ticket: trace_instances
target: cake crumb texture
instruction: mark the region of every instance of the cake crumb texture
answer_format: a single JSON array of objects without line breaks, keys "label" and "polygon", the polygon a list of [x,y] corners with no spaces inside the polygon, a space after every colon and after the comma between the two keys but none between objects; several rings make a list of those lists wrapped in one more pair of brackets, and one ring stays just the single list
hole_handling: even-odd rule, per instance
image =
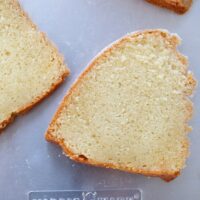
[{"label": "cake crumb texture", "polygon": [[69,73],[68,69],[65,65],[62,57],[44,34],[38,30],[21,8],[19,4],[16,0],[0,0],[0,129],[5,128],[14,118],[18,114],[26,111],[41,100],[57,87],[62,82]]},{"label": "cake crumb texture", "polygon": [[92,61],[67,94],[54,117],[46,133],[46,139],[59,144],[70,158],[77,161],[98,166],[107,167],[150,176],[158,176],[168,181],[176,177],[184,167],[186,159],[188,155],[188,139],[187,134],[190,129],[187,123],[192,114],[192,103],[187,96],[191,95],[196,83],[192,75],[187,69],[188,62],[186,57],[179,53],[176,48],[180,42],[180,38],[176,35],[163,30],[147,30],[127,35],[113,44],[101,53]]}]

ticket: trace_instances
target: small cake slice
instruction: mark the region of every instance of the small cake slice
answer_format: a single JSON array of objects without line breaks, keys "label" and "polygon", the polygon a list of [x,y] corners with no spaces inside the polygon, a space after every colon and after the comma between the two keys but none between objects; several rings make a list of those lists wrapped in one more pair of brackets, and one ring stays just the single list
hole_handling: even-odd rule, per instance
[{"label": "small cake slice", "polygon": [[69,73],[69,71],[65,65],[62,56],[60,56],[57,50],[42,32],[40,32],[23,11],[16,0],[0,0],[0,75],[0,131],[4,128],[13,120],[15,116],[30,109],[34,105],[44,98],[58,86],[62,82]]},{"label": "small cake slice", "polygon": [[145,0],[149,2],[157,5],[163,7],[170,9],[180,14],[184,14],[187,10],[188,11],[191,6],[192,2],[192,0]]},{"label": "small cake slice", "polygon": [[176,47],[180,43],[180,39],[175,35],[162,30],[148,30],[141,32],[137,32],[126,36],[113,44],[101,53],[92,61],[67,94],[54,117],[46,133],[46,139],[59,144],[70,158],[76,161],[93,165],[122,170],[133,173],[137,173],[149,176],[157,176],[169,181],[177,176],[183,168],[188,154],[188,141],[187,134],[190,129],[187,123],[191,116],[192,112],[192,104],[188,97],[192,92],[195,85],[195,81],[192,76],[187,70],[187,59],[177,51]]}]

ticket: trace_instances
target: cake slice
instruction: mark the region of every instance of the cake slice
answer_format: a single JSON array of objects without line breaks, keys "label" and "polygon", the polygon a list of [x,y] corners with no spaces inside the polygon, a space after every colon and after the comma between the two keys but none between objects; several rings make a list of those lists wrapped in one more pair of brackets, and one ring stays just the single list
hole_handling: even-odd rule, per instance
[{"label": "cake slice", "polygon": [[76,161],[93,165],[122,170],[133,173],[137,173],[149,176],[158,176],[168,181],[176,177],[184,167],[186,159],[188,155],[188,141],[187,134],[190,129],[187,123],[191,116],[192,112],[192,104],[188,97],[192,92],[195,85],[195,81],[192,76],[187,70],[187,59],[175,49],[180,42],[180,38],[175,35],[162,30],[148,30],[143,32],[137,32],[126,36],[113,44],[97,56],[89,65],[69,91],[61,104],[48,129],[46,135],[47,140],[59,144],[70,158]]},{"label": "cake slice", "polygon": [[163,7],[170,9],[180,14],[184,14],[190,7],[192,3],[192,0],[145,0],[149,2],[157,5]]},{"label": "cake slice", "polygon": [[44,98],[58,86],[62,82],[69,73],[69,71],[65,65],[62,56],[60,56],[57,50],[46,37],[44,33],[40,32],[23,11],[17,1],[13,0],[0,0],[0,75],[0,131],[4,128],[13,120],[15,116],[30,109],[34,105]]}]

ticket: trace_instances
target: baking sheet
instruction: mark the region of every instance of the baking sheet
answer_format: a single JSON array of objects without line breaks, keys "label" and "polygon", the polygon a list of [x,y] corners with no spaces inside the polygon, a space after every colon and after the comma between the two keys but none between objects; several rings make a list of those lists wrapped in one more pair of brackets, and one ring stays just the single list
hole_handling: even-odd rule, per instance
[{"label": "baking sheet", "polygon": [[200,14],[199,10],[200,6],[200,0],[195,0],[192,9],[186,14],[181,16],[169,11],[151,5],[141,0],[41,0],[20,0],[21,4],[41,30],[47,33],[52,40],[63,54],[68,65],[71,70],[71,75],[60,88],[59,88],[48,98],[24,116],[20,117],[4,131],[0,136],[0,200],[22,200],[27,199],[29,191],[52,190],[93,190],[139,188],[142,192],[143,200],[175,200],[179,199],[183,200],[190,199],[196,200],[200,198],[200,160],[199,156],[200,148],[200,95],[198,87],[194,99],[195,111],[194,116],[190,123],[193,127],[193,132],[189,135],[191,142],[191,155],[187,162],[187,166],[179,177],[170,183],[166,183],[158,178],[147,178],[140,175],[135,175],[109,169],[104,169],[78,164],[70,160],[63,155],[61,149],[55,145],[48,143],[44,140],[44,133],[58,105],[65,93],[73,82],[83,70],[88,62],[103,48],[110,43],[129,32],[135,31],[139,29],[156,28],[163,28],[179,34],[183,38],[183,43],[179,49],[190,58],[190,69],[194,72],[197,79],[200,80],[200,28],[199,24]]}]

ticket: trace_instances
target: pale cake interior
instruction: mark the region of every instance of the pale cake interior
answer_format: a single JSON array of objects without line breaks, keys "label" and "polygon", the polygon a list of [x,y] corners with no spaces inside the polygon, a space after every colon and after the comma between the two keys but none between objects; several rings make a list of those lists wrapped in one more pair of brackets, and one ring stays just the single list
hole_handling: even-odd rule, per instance
[{"label": "pale cake interior", "polygon": [[90,68],[83,74],[67,96],[51,125],[48,132],[57,140],[61,140],[72,158],[78,156],[88,159],[88,162],[92,162],[100,165],[105,163],[120,169],[126,169],[135,171],[156,172],[172,174],[179,171],[183,168],[188,152],[188,144],[187,133],[189,129],[187,122],[191,115],[192,109],[192,105],[186,96],[192,93],[192,87],[188,82],[187,63],[187,59],[176,51],[176,45],[180,42],[178,37],[164,32],[152,31],[130,35],[115,44],[109,49],[97,57],[90,66]]},{"label": "pale cake interior", "polygon": [[11,0],[0,0],[0,81],[1,79],[0,88],[0,123],[7,119],[12,115],[26,108],[28,104],[31,104],[35,102],[48,92],[53,86],[69,72],[64,64],[63,59],[58,53],[57,51],[47,40],[45,35],[37,30],[35,26],[31,22],[25,15],[18,5],[17,1]]}]

